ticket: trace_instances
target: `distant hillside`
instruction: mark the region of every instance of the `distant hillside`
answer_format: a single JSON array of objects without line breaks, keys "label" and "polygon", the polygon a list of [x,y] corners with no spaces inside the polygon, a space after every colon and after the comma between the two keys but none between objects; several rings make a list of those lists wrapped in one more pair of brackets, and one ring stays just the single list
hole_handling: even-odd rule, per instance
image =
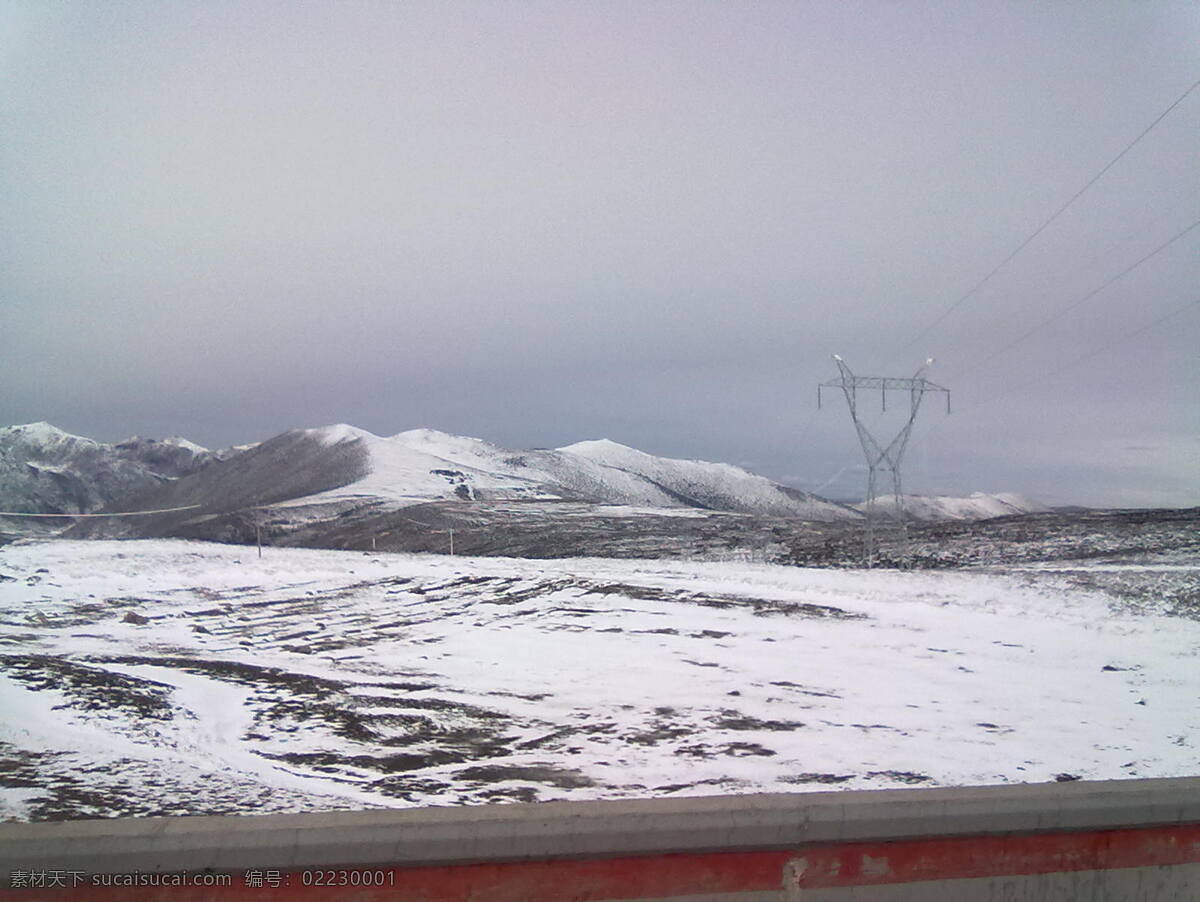
[{"label": "distant hillside", "polygon": [[730,464],[657,457],[609,440],[581,442],[564,447],[559,451],[617,470],[638,476],[687,505],[705,509],[821,520],[854,519],[852,512],[844,506],[820,497],[778,484]]},{"label": "distant hillside", "polygon": [[[433,504],[463,527],[462,516],[494,523],[496,518],[543,510],[557,517],[565,504],[587,505],[596,516],[719,514],[833,523],[859,520],[865,504],[843,504],[779,484],[731,464],[659,457],[607,439],[579,442],[556,449],[513,450],[480,439],[415,428],[386,438],[346,424],[291,430],[260,443],[214,452],[181,438],[151,439],[136,437],[111,445],[72,435],[44,422],[0,429],[0,510],[36,513],[71,513],[178,508],[187,509],[135,518],[71,522],[8,518],[0,521],[0,533],[25,534],[65,528],[77,536],[195,536],[242,542],[268,517],[279,531],[303,529],[315,545],[329,529],[319,524],[337,518],[342,536],[365,516]],[[907,515],[921,521],[974,520],[1049,510],[1045,506],[1018,495],[976,493],[966,497],[904,496]],[[891,508],[890,495],[876,503]]]},{"label": "distant hillside", "polygon": [[245,534],[247,517],[270,508],[275,522],[309,526],[312,518],[345,517],[364,508],[394,510],[426,504],[447,502],[481,510],[507,504],[581,503],[610,509],[691,510],[819,520],[856,520],[862,515],[850,508],[782,486],[731,465],[657,458],[611,442],[588,443],[557,450],[510,450],[476,439],[419,428],[385,438],[345,424],[287,432],[227,459],[148,490],[135,499],[139,509],[193,508],[152,516],[137,521],[91,522],[73,527],[72,535],[198,535],[234,539]]},{"label": "distant hillside", "polygon": [[[135,437],[116,444],[108,444],[73,435],[44,422],[0,428],[0,510],[28,513],[83,513],[124,505],[164,484],[198,470],[217,460],[220,455],[180,438],[158,440]],[[63,521],[0,517],[0,532],[27,533],[62,527]]]},{"label": "distant hillside", "polygon": [[[130,510],[191,509],[135,518],[98,519],[82,521],[68,529],[68,535],[82,537],[199,535],[218,540],[238,540],[244,538],[244,526],[261,510],[272,505],[312,496],[352,483],[369,472],[368,452],[354,436],[335,438],[326,430],[290,430],[174,480],[159,484],[130,500]],[[237,514],[238,522],[230,525],[229,516]]]},{"label": "distant hillside", "polygon": [[[966,497],[902,495],[904,510],[908,517],[922,521],[959,520],[980,520],[1009,515],[1049,512],[1051,508],[1020,495],[1011,493],[990,494],[978,492]],[[876,505],[889,511],[895,506],[895,495],[884,495],[876,499]],[[853,507],[864,512],[868,505],[864,502]]]}]

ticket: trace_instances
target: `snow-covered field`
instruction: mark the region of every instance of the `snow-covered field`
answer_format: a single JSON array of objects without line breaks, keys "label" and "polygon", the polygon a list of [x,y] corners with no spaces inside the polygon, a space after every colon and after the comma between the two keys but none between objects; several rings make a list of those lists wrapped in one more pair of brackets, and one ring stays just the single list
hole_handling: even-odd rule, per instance
[{"label": "snow-covered field", "polygon": [[914,572],[809,570],[765,564],[583,559],[545,561],[268,548],[260,560],[252,548],[170,540],[29,543],[0,550],[0,817],[31,819],[139,814],[260,812],[529,800],[1043,781],[1066,775],[1090,779],[1200,774],[1200,621],[1139,611],[1051,572]]}]

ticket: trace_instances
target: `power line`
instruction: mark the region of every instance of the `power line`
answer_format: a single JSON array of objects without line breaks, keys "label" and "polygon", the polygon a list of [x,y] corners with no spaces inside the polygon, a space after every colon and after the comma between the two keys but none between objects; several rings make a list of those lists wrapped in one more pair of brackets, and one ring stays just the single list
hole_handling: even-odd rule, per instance
[{"label": "power line", "polygon": [[32,513],[0,511],[0,517],[49,518],[93,518],[148,515],[194,509],[202,506],[198,504],[163,509],[105,513]]},{"label": "power line", "polygon": [[1049,372],[1003,391],[971,406],[972,409],[993,402],[1037,383],[1053,377],[1124,342],[1128,341],[1181,314],[1200,306],[1200,297],[1155,319],[1136,330],[1085,353]]},{"label": "power line", "polygon": [[1018,337],[971,366],[955,374],[955,378],[959,378],[980,368],[1022,342],[1040,330],[1092,298],[1166,249],[1200,225],[1200,220],[1197,220],[1123,270],[1108,279],[1096,288],[1060,309]]},{"label": "power line", "polygon": [[1169,114],[1200,85],[1200,79],[1190,85],[1182,94],[1161,113],[1118,154],[1088,181],[1047,219],[998,264],[970,289],[956,300],[901,349],[906,350],[919,341],[976,293],[1033,241],[1080,197],[1097,182]]},{"label": "power line", "polygon": [[[1132,332],[1126,333],[1067,362],[1048,372],[1004,390],[985,399],[957,407],[956,414],[969,414],[1009,395],[1056,376],[1104,352],[1136,338],[1163,323],[1192,309],[1200,306],[1200,297],[1160,316]],[[948,421],[940,419],[930,426],[927,431],[933,431],[942,427]]]}]

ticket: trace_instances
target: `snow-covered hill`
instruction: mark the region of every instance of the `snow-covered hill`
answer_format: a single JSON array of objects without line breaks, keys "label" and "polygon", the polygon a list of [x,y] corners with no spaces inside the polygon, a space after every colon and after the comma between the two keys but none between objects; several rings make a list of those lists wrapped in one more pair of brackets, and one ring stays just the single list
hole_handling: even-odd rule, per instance
[{"label": "snow-covered hill", "polygon": [[[277,543],[302,532],[301,542],[314,546],[345,547],[395,534],[412,514],[398,515],[405,508],[440,504],[446,508],[432,517],[452,516],[442,528],[465,529],[462,517],[488,520],[488,531],[502,530],[509,517],[547,513],[546,523],[522,523],[518,545],[531,541],[546,554],[554,554],[554,516],[590,513],[604,521],[642,515],[745,515],[801,521],[856,521],[861,515],[851,508],[780,485],[731,465],[659,458],[610,442],[586,443],[561,449],[511,450],[477,439],[420,428],[385,437],[345,424],[290,430],[266,441],[214,456],[180,441],[169,444],[182,452],[206,454],[205,463],[182,476],[163,474],[104,506],[109,510],[169,511],[146,516],[87,520],[67,527],[70,537],[186,537],[235,542],[253,541],[260,530]],[[138,440],[123,444],[146,453],[168,445]],[[386,514],[392,518],[385,524],[372,519]]]},{"label": "snow-covered hill", "polygon": [[[77,524],[69,530],[73,536],[189,536],[242,542],[254,534],[262,509],[275,510],[273,525],[286,530],[340,518],[339,528],[368,513],[429,504],[448,504],[459,510],[550,510],[546,505],[580,504],[593,506],[598,516],[618,516],[621,511],[733,514],[804,521],[850,522],[859,519],[864,505],[846,506],[777,483],[731,464],[659,457],[606,439],[579,442],[556,449],[513,450],[479,439],[419,428],[384,437],[346,424],[291,430],[264,442],[214,452],[181,438],[159,440],[136,437],[111,445],[67,433],[43,422],[0,429],[0,510],[57,513],[188,508],[187,512]],[[905,509],[917,521],[972,520],[1049,510],[1020,495],[976,493],[965,498],[905,496]],[[1,524],[9,535],[62,527],[62,522],[8,519]],[[320,528],[305,541],[324,544]],[[357,541],[343,529],[338,543]],[[877,502],[890,508],[893,500],[886,495]]]},{"label": "snow-covered hill", "polygon": [[[288,509],[274,521],[282,529],[362,512],[430,504],[473,504],[480,510],[519,504],[522,510],[542,509],[539,504],[592,504],[601,516],[617,516],[621,510],[734,514],[805,521],[850,522],[859,519],[863,505],[844,505],[776,483],[731,464],[659,457],[606,439],[579,442],[556,449],[513,450],[483,440],[419,428],[384,437],[346,424],[291,430],[260,443],[214,452],[181,438],[158,440],[135,437],[112,445],[69,434],[43,422],[0,429],[0,510],[53,513],[190,508],[185,513],[71,526],[72,536],[190,536],[244,542],[247,527],[253,537],[255,511]],[[1044,506],[1017,495],[977,493],[966,498],[905,496],[905,509],[916,520],[971,520],[1048,510]],[[45,529],[45,522],[9,519],[3,525],[9,535]],[[321,545],[320,534],[307,539]],[[891,507],[887,495],[878,503]]]},{"label": "snow-covered hill", "polygon": [[307,430],[313,437],[330,446],[356,442],[367,452],[368,474],[327,496],[363,495],[413,503],[454,498],[478,501],[517,500],[563,500],[657,508],[684,508],[824,520],[856,519],[858,515],[851,509],[781,485],[729,464],[659,458],[610,441],[584,442],[554,450],[510,450],[480,440],[427,429],[411,430],[386,438],[344,425]]},{"label": "snow-covered hill", "polygon": [[455,436],[429,429],[415,429],[393,436],[391,441],[402,447],[418,450],[479,472],[503,475],[502,481],[522,486],[527,482],[542,487],[541,491],[555,498],[580,499],[610,504],[625,504],[661,508],[683,507],[684,503],[647,481],[637,476],[556,450],[508,450],[478,439]]},{"label": "snow-covered hill", "polygon": [[778,485],[732,465],[660,458],[609,441],[585,442],[555,450],[509,450],[482,440],[425,429],[409,430],[387,438],[343,425],[308,431],[328,444],[360,442],[368,452],[370,472],[361,479],[336,491],[340,495],[356,493],[406,501],[440,500],[455,497],[470,500],[581,500],[595,503],[664,508],[690,507],[726,511],[824,519],[849,519],[855,516],[848,508]]},{"label": "snow-covered hill", "polygon": [[125,501],[152,488],[195,471],[217,458],[215,453],[178,437],[158,440],[135,437],[116,444],[108,444],[73,435],[44,422],[0,428],[0,510],[34,513],[73,513],[88,512]]},{"label": "snow-covered hill", "polygon": [[608,439],[575,443],[559,450],[565,453],[589,460],[608,468],[637,475],[685,504],[700,508],[766,515],[800,517],[822,520],[852,519],[853,515],[847,508],[823,498],[783,486],[730,464],[656,457]]},{"label": "snow-covered hill", "polygon": [[[1051,508],[1020,495],[1012,493],[992,494],[977,492],[967,497],[902,495],[903,509],[910,518],[923,521],[950,520],[979,520],[1012,515],[1049,512]],[[877,498],[876,505],[890,512],[894,509],[895,495],[884,495]],[[855,505],[856,509],[866,511],[867,503]]]}]

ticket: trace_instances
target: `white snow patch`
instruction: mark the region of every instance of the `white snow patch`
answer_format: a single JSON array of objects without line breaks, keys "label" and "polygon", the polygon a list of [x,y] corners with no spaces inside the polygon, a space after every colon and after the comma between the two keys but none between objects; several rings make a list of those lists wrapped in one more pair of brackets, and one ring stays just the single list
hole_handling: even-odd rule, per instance
[{"label": "white snow patch", "polygon": [[68,433],[44,421],[0,428],[0,443],[17,439],[30,446],[44,448],[48,450],[67,444],[99,446],[99,443],[91,439]]},{"label": "white snow patch", "polygon": [[171,436],[162,440],[163,443],[168,444],[188,450],[196,454],[203,454],[208,453],[208,449],[181,436]]},{"label": "white snow patch", "polygon": [[343,423],[322,427],[317,427],[304,430],[306,434],[316,437],[328,446],[350,441],[379,439],[379,437],[365,430]]}]

